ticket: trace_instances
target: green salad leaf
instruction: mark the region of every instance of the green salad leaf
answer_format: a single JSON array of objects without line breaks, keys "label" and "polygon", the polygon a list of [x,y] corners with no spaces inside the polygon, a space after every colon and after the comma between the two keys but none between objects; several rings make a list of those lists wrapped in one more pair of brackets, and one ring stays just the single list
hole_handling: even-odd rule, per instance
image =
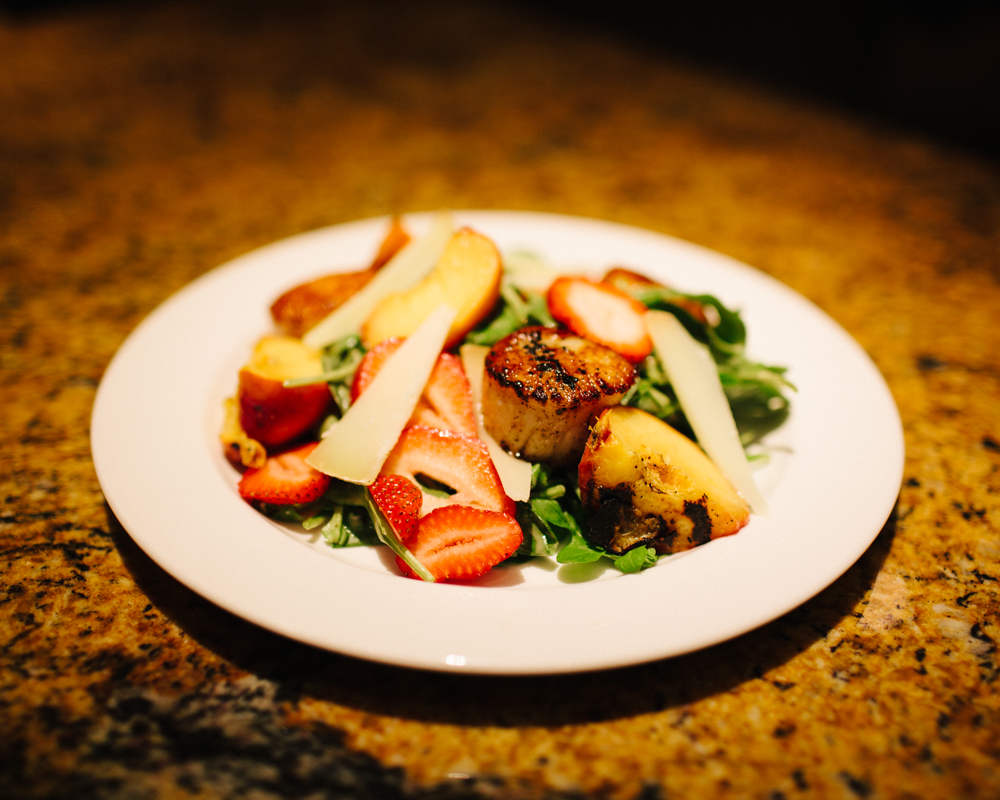
[{"label": "green salad leaf", "polygon": [[[766,434],[780,426],[788,417],[790,404],[785,392],[796,388],[785,378],[786,369],[756,363],[745,357],[746,329],[738,312],[728,308],[714,296],[705,294],[683,294],[662,286],[637,290],[633,295],[650,308],[671,312],[695,339],[707,346],[715,362],[744,447],[761,440]],[[661,364],[654,353],[639,364],[637,381],[622,403],[634,406],[653,414],[692,438],[693,433],[681,409]],[[698,316],[691,312],[701,307],[702,314]]]},{"label": "green salad leaf", "polygon": [[339,416],[343,416],[350,405],[350,388],[357,368],[365,354],[366,350],[358,334],[350,334],[326,346],[322,353],[322,361],[324,376],[339,411]]},{"label": "green salad leaf", "polygon": [[652,566],[656,564],[657,558],[656,552],[652,547],[640,546],[628,551],[624,554],[614,558],[615,567],[625,574],[635,573]]},{"label": "green salad leaf", "polygon": [[307,531],[318,529],[324,540],[332,547],[347,547],[363,545],[378,545],[380,541],[366,504],[364,487],[333,479],[329,488],[319,500],[304,504],[277,504],[255,503],[256,507],[266,516],[277,521],[298,523]]},{"label": "green salad leaf", "polygon": [[571,472],[558,470],[547,465],[532,464],[532,486],[529,500],[517,503],[516,518],[524,534],[524,539],[514,557],[552,556],[572,535],[580,532],[584,514],[577,495],[574,476]]},{"label": "green salad leaf", "polygon": [[606,555],[605,551],[595,547],[584,538],[579,532],[575,532],[570,540],[559,552],[556,559],[558,563],[564,564],[579,563],[593,563]]},{"label": "green salad leaf", "polygon": [[389,522],[371,496],[366,488],[364,492],[366,505],[376,532],[381,543],[386,545],[398,556],[424,581],[435,582],[434,576],[413,555],[398,537]]},{"label": "green salad leaf", "polygon": [[543,294],[516,287],[511,281],[505,278],[501,283],[501,296],[496,313],[482,323],[466,336],[465,341],[473,344],[491,346],[518,329],[533,325],[554,326],[555,322],[548,309],[546,299]]},{"label": "green salad leaf", "polygon": [[[752,362],[745,355],[747,332],[739,312],[729,308],[711,294],[687,294],[653,284],[637,285],[630,293],[649,308],[671,312],[695,339],[707,346],[715,362],[744,447],[756,442],[787,420],[790,406],[787,393],[795,390],[783,368]],[[524,534],[524,541],[507,563],[554,556],[559,564],[593,563],[607,556],[622,573],[635,573],[654,565],[659,557],[652,547],[639,546],[618,557],[590,544],[583,534],[588,516],[581,502],[576,469],[533,464],[530,499],[516,504],[516,518]],[[303,505],[255,505],[270,518],[300,524],[307,531],[317,530],[332,547],[385,544],[425,580],[434,579],[398,538],[364,487],[335,480],[320,500]],[[513,274],[503,277],[496,309],[464,338],[464,342],[490,346],[519,329],[530,325],[555,326],[543,293],[516,286]],[[689,436],[695,438],[661,363],[654,353],[636,365],[637,379],[621,403],[645,410]],[[322,374],[284,382],[289,386],[326,382],[338,408],[323,424],[321,431],[335,423],[350,407],[350,388],[357,368],[366,352],[359,335],[351,334],[322,349]],[[422,492],[445,498],[453,491],[425,478],[419,481]],[[538,256],[531,256],[521,272],[547,268]]]}]

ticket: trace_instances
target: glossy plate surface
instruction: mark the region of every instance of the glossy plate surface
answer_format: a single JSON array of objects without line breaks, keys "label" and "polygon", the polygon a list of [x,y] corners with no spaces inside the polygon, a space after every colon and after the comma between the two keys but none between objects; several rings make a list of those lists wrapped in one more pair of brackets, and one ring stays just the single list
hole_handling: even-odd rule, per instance
[{"label": "glossy plate surface", "polygon": [[[237,372],[259,337],[273,329],[267,308],[287,288],[318,275],[366,266],[388,226],[384,218],[320,229],[263,247],[207,273],[162,304],[131,334],[111,362],[99,389],[92,420],[92,448],[98,476],[110,507],[135,541],[170,574],[221,607],[271,630],[317,646],[376,661],[428,669],[500,674],[556,673],[622,666],[689,652],[746,632],[788,612],[833,582],[867,549],[889,516],[901,484],[904,450],[899,414],[884,380],[865,352],[843,329],[803,297],[757,270],[718,253],[653,232],[595,220],[529,212],[456,212],[456,220],[493,237],[502,251],[531,250],[555,265],[596,272],[622,264],[688,292],[711,293],[743,313],[751,359],[787,366],[796,388],[789,421],[766,441],[772,457],[756,478],[770,506],[769,517],[754,517],[745,530],[627,577],[609,569],[536,560],[524,566],[494,569],[479,585],[428,584],[398,577],[386,548],[331,549],[261,517],[237,496],[237,473],[225,462],[218,440],[224,398],[235,393]],[[411,231],[421,233],[430,221],[428,214],[404,219]]]}]

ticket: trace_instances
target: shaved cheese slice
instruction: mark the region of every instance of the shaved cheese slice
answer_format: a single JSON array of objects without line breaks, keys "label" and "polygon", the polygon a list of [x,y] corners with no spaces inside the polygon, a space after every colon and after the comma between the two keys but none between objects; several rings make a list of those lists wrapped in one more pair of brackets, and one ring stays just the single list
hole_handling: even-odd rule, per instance
[{"label": "shaved cheese slice", "polygon": [[488,347],[470,344],[461,346],[460,353],[464,370],[471,386],[474,406],[474,414],[479,438],[485,442],[506,494],[515,501],[528,501],[530,495],[532,467],[531,463],[517,458],[505,451],[494,438],[487,433],[484,426],[482,410],[482,399],[486,356],[489,351]]},{"label": "shaved cheese slice", "polygon": [[692,337],[674,315],[660,311],[651,311],[643,315],[647,330],[654,344],[655,351],[664,367],[686,417],[701,447],[746,501],[756,515],[767,515],[767,505],[755,482],[713,359],[708,349]]},{"label": "shaved cheese slice", "polygon": [[410,241],[383,266],[367,284],[306,333],[302,338],[303,343],[310,347],[319,349],[347,335],[358,331],[378,304],[390,294],[407,290],[418,284],[437,264],[454,232],[454,224],[451,212],[441,211],[436,214],[429,230],[425,234]]},{"label": "shaved cheese slice", "polygon": [[331,426],[320,443],[306,459],[306,463],[325,474],[353,483],[368,485],[374,481],[419,400],[448,335],[457,310],[442,304],[390,355],[364,392],[337,423]]},{"label": "shaved cheese slice", "polygon": [[553,282],[563,273],[536,254],[520,251],[504,252],[503,258],[504,264],[504,278],[517,287],[523,290],[544,293]]}]

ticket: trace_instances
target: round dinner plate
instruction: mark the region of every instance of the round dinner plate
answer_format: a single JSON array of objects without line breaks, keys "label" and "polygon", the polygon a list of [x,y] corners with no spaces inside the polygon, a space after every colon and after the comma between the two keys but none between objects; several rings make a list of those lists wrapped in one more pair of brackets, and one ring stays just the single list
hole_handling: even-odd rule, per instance
[{"label": "round dinner plate", "polygon": [[[242,501],[236,490],[239,475],[224,459],[218,437],[224,399],[235,393],[238,372],[259,337],[273,330],[268,306],[284,290],[321,274],[358,269],[369,263],[390,222],[384,217],[324,228],[268,245],[212,270],[169,298],[138,326],[115,355],[100,384],[92,419],[92,448],[97,474],[110,507],[135,541],[167,572],[211,601],[245,619],[298,640],[349,655],[409,667],[490,674],[544,674],[630,665],[689,652],[744,633],[793,609],[833,582],[867,549],[891,513],[902,479],[904,444],[898,411],[883,378],[861,347],[819,308],[771,277],[724,255],[661,234],[598,220],[526,212],[464,211],[455,213],[457,224],[470,226],[492,238],[502,251],[529,250],[557,267],[595,273],[621,264],[690,293],[710,293],[741,312],[748,331],[747,353],[755,361],[788,367],[787,377],[796,386],[789,420],[765,440],[768,462],[755,475],[771,509],[767,517],[754,516],[740,533],[661,561],[653,568],[629,576],[599,565],[558,565],[552,558],[496,568],[476,584],[431,584],[400,577],[386,547],[333,550],[311,535],[268,520]],[[430,214],[405,216],[406,226],[417,235],[429,226]]]}]

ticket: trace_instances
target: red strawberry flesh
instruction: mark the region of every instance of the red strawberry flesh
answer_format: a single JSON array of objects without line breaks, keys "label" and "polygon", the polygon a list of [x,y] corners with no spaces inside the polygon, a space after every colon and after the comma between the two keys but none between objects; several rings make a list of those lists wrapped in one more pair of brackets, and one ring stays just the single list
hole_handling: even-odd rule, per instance
[{"label": "red strawberry flesh", "polygon": [[320,498],[329,486],[332,478],[307,465],[304,460],[319,443],[313,442],[288,451],[268,457],[263,467],[245,471],[238,486],[241,497],[248,501],[256,501],[271,504],[296,504],[312,502]]},{"label": "red strawberry flesh", "polygon": [[[442,353],[435,364],[425,388],[407,425],[421,424],[471,435],[475,435],[476,429],[471,388],[459,358],[449,353]],[[382,341],[367,353],[357,368],[351,389],[352,402],[356,400],[383,366],[387,358],[394,353],[403,342],[402,338],[394,337]]]},{"label": "red strawberry flesh", "polygon": [[[416,534],[407,542],[407,547],[417,560],[439,581],[470,580],[481,576],[514,553],[523,541],[523,534],[515,519],[507,514],[464,506],[453,505],[436,509],[420,519]],[[417,577],[405,563],[397,557],[397,565],[403,574],[409,577]]]},{"label": "red strawberry flesh", "polygon": [[434,509],[450,505],[463,505],[510,514],[514,514],[515,504],[505,493],[485,444],[478,438],[422,425],[416,425],[405,429],[383,465],[382,474],[399,474],[419,485],[418,476],[424,476],[454,489],[455,493],[446,498],[425,494],[421,512],[425,514]]},{"label": "red strawberry flesh", "polygon": [[369,488],[369,492],[379,509],[389,522],[401,542],[405,543],[415,533],[423,496],[418,487],[402,475],[389,474],[378,477]]},{"label": "red strawberry flesh", "polygon": [[634,364],[652,353],[652,343],[645,329],[643,318],[646,309],[643,304],[613,286],[578,277],[561,277],[552,284],[547,295],[549,309],[554,318],[578,335],[613,349]]}]

